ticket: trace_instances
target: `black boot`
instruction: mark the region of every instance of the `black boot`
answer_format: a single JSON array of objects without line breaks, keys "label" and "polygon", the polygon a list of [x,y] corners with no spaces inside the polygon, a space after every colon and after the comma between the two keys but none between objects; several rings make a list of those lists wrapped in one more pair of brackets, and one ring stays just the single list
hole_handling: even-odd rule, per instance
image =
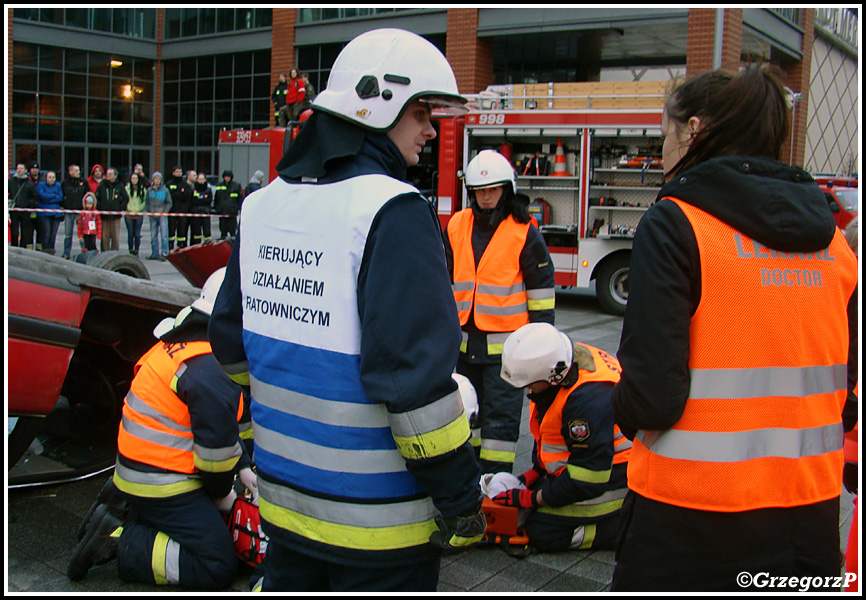
[{"label": "black boot", "polygon": [[100,505],[92,515],[85,529],[85,535],[76,547],[74,551],[68,567],[67,574],[70,580],[77,581],[84,579],[91,567],[108,563],[117,557],[117,538],[111,536],[122,524],[121,520],[114,516],[107,505]]}]

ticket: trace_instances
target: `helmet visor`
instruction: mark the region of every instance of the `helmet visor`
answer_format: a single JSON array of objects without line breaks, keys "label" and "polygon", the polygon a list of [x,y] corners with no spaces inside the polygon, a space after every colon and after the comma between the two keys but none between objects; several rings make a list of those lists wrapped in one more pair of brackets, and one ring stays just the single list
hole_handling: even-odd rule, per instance
[{"label": "helmet visor", "polygon": [[467,99],[457,96],[432,95],[419,97],[418,101],[429,105],[437,114],[450,115],[460,115],[465,114],[469,109],[466,107]]}]

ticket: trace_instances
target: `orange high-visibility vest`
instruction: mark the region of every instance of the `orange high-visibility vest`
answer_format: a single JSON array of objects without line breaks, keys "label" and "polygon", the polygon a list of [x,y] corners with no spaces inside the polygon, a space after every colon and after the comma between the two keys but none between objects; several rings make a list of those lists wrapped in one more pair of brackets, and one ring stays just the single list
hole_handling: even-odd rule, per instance
[{"label": "orange high-visibility vest", "polygon": [[[126,458],[179,473],[194,473],[198,471],[194,464],[193,435],[188,407],[176,394],[176,384],[186,367],[183,362],[194,357],[212,352],[209,342],[199,341],[168,344],[160,341],[138,361],[134,368],[135,376],[123,406],[123,414],[118,436],[118,451]],[[238,420],[242,417],[243,405],[242,394],[239,398]]]},{"label": "orange high-visibility vest", "polygon": [[520,224],[510,215],[498,226],[476,269],[474,253],[472,247],[472,233],[474,218],[472,209],[463,209],[448,222],[447,230],[454,257],[453,290],[461,325],[466,325],[475,304],[475,324],[482,331],[500,332],[513,331],[529,322],[527,295],[519,262],[519,255],[525,245],[530,223]]},{"label": "orange high-visibility vest", "polygon": [[[537,409],[534,402],[530,402],[530,429],[536,443],[539,461],[546,471],[552,475],[559,475],[568,465],[569,451],[562,433],[562,412],[570,394],[582,385],[592,382],[609,382],[615,384],[620,380],[621,368],[616,358],[599,349],[581,344],[576,344],[588,349],[592,354],[596,369],[593,373],[581,368],[578,380],[573,386],[561,389],[540,423],[538,422]],[[613,465],[627,462],[629,458],[631,443],[621,432],[618,426],[614,425],[614,452]]]},{"label": "orange high-visibility vest", "polygon": [[690,389],[683,416],[670,430],[637,432],[628,468],[629,488],[648,498],[686,508],[722,512],[736,512],[770,507],[790,507],[810,504],[838,497],[841,491],[843,431],[841,415],[847,392],[848,321],[846,309],[857,279],[856,259],[838,230],[829,248],[810,254],[783,253],[766,248],[708,213],[677,199],[671,198],[683,211],[694,229],[700,255],[702,288],[700,303],[690,322]]}]

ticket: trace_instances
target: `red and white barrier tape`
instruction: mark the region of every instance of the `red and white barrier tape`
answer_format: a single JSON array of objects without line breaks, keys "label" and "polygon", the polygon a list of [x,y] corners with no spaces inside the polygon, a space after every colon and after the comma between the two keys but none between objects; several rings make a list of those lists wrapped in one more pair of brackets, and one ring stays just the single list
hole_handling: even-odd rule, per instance
[{"label": "red and white barrier tape", "polygon": [[[139,212],[117,211],[103,211],[98,210],[89,212],[95,212],[102,216],[125,216],[129,215],[138,216],[157,216],[180,217],[237,217],[237,215],[231,215],[204,213],[159,213]],[[52,213],[65,213],[76,214],[84,212],[83,210],[57,209],[37,209],[9,208],[9,212]]]}]

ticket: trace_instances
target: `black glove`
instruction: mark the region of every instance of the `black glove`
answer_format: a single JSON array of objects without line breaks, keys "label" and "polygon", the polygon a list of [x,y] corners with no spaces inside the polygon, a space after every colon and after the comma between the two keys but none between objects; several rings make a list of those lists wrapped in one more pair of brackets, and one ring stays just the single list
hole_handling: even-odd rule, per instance
[{"label": "black glove", "polygon": [[440,516],[435,519],[437,525],[439,529],[431,534],[429,542],[447,554],[457,553],[482,540],[486,530],[486,519],[482,510],[482,505],[480,497],[478,503],[474,509],[462,515],[446,519]]}]

